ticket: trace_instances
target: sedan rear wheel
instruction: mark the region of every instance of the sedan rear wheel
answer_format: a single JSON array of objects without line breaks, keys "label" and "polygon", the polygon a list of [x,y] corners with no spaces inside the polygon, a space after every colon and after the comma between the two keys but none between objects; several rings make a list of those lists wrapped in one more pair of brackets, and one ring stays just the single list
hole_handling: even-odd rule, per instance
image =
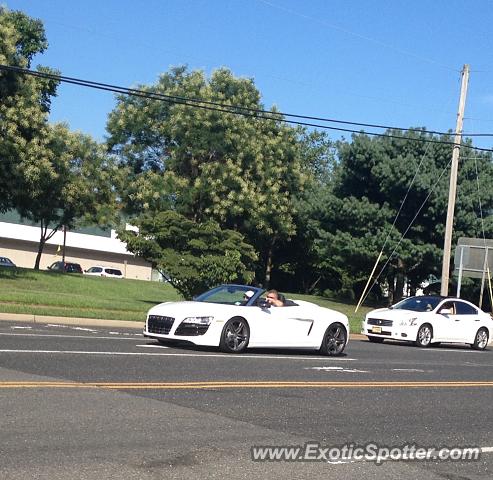
[{"label": "sedan rear wheel", "polygon": [[333,323],[326,330],[320,350],[322,354],[330,356],[339,355],[343,353],[347,340],[347,333],[345,328],[342,324],[338,323]]},{"label": "sedan rear wheel", "polygon": [[476,334],[474,342],[471,347],[476,350],[484,350],[488,344],[488,331],[484,328],[480,328]]},{"label": "sedan rear wheel", "polygon": [[250,333],[248,323],[242,318],[231,318],[226,324],[222,331],[220,343],[220,350],[229,353],[241,353],[248,347]]},{"label": "sedan rear wheel", "polygon": [[423,324],[419,329],[417,334],[416,343],[417,346],[424,348],[428,347],[431,343],[431,340],[433,335],[431,326],[428,324]]}]

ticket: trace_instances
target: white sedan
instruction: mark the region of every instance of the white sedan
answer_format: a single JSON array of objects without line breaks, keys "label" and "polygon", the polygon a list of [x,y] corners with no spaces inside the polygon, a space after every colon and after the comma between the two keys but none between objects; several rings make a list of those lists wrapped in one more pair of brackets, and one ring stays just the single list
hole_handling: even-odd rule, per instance
[{"label": "white sedan", "polygon": [[255,287],[240,285],[221,285],[196,297],[193,301],[166,302],[149,309],[143,334],[162,343],[177,342],[185,342],[197,345],[219,347],[223,352],[238,353],[243,352],[247,347],[262,348],[289,348],[317,350],[326,355],[338,355],[342,353],[349,339],[349,324],[347,316],[339,312],[304,301],[286,301],[284,306],[270,306],[263,297],[265,290]]},{"label": "white sedan", "polygon": [[386,339],[415,342],[419,347],[426,347],[433,343],[464,343],[469,344],[475,349],[484,350],[488,344],[490,335],[493,330],[493,318],[468,301],[457,298],[434,296],[416,296],[405,299],[391,307],[374,310],[368,313],[362,324],[361,333],[367,336],[371,342],[381,343]]}]

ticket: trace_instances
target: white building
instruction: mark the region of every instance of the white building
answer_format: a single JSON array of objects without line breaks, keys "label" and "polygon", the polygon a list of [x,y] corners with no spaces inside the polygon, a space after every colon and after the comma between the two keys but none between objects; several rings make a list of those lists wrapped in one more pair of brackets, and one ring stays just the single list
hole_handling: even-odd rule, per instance
[{"label": "white building", "polygon": [[[127,251],[125,244],[116,238],[115,230],[104,231],[99,229],[82,229],[75,231],[67,231],[65,245],[65,261],[79,263],[84,270],[95,265],[113,266],[121,270],[125,278],[145,280],[151,280],[153,276],[151,264]],[[34,267],[38,249],[40,234],[40,227],[22,222],[14,212],[9,212],[0,216],[0,256],[8,257],[19,267],[30,268]],[[59,231],[45,244],[39,268],[43,270],[54,262],[62,259],[62,251],[64,240],[63,231]]]}]

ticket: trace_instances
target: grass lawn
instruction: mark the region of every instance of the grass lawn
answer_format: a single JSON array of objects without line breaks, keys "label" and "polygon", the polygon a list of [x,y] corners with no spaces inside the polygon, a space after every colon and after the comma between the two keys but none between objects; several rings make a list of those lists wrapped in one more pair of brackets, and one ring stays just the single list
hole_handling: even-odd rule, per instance
[{"label": "grass lawn", "polygon": [[[13,313],[122,320],[144,321],[146,313],[151,306],[166,301],[182,300],[182,296],[166,283],[123,279],[116,279],[57,273],[18,268],[14,269],[0,268],[0,313]],[[346,314],[350,320],[352,333],[359,333],[360,323],[369,307],[361,307],[357,314],[354,313],[354,304],[341,303],[322,297],[293,294],[290,298],[310,301]]]}]

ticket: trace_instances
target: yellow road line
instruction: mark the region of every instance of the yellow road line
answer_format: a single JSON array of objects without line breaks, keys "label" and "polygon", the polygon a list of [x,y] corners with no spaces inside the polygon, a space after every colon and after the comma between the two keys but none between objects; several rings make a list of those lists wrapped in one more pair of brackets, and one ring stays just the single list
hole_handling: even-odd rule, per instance
[{"label": "yellow road line", "polygon": [[79,382],[47,381],[43,382],[31,381],[9,381],[0,383],[0,389],[39,388],[91,388],[114,389],[165,389],[169,390],[178,389],[216,389],[265,388],[331,388],[335,389],[356,388],[424,388],[430,389],[441,388],[493,387],[493,381],[443,381],[439,382],[425,381],[398,381],[388,382],[384,381],[362,382],[337,382],[269,381],[225,381],[193,382]]}]

